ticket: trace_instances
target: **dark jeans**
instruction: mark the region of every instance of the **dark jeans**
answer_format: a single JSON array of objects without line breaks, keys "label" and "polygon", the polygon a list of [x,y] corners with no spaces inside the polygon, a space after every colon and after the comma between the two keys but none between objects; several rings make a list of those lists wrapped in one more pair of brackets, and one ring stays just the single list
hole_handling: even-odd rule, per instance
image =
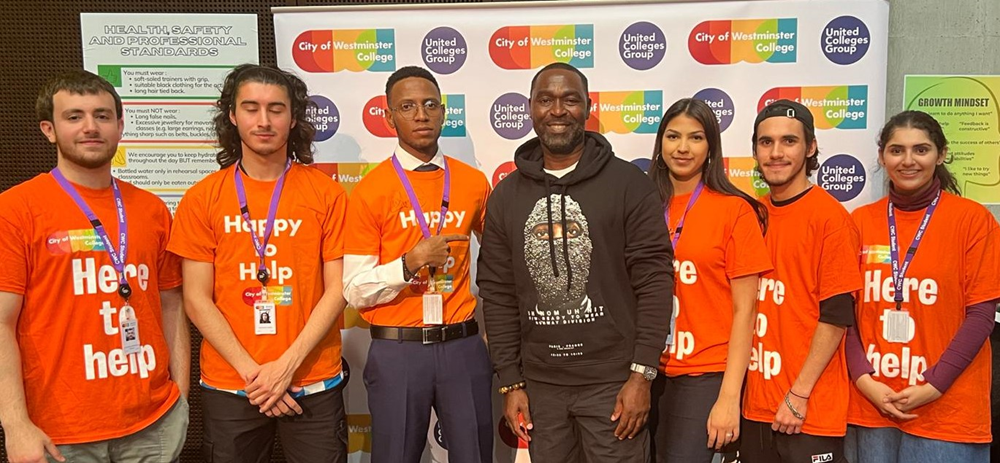
[{"label": "dark jeans", "polygon": [[691,376],[686,375],[673,377],[668,377],[660,373],[654,381],[651,389],[650,432],[652,436],[654,462],[659,463],[711,463],[715,450],[707,447],[708,438],[707,427],[708,416],[718,397],[723,377],[723,373],[714,373]]},{"label": "dark jeans", "polygon": [[526,390],[529,400],[529,409],[534,428],[530,432],[529,454],[533,462],[552,463],[576,463],[580,462],[597,463],[645,463],[650,461],[648,431],[644,428],[635,438],[620,440],[613,434],[618,424],[610,419],[615,407],[617,396],[625,382],[580,386],[561,386],[529,381]]},{"label": "dark jeans", "polygon": [[259,412],[259,408],[249,403],[248,399],[231,393],[207,389],[202,390],[204,428],[203,457],[207,463],[264,463],[270,461],[276,432],[280,437],[287,461],[294,463],[332,462],[341,463],[347,462],[347,442],[348,434],[341,386],[333,389],[295,399],[303,410],[303,414],[289,417],[270,418]]}]

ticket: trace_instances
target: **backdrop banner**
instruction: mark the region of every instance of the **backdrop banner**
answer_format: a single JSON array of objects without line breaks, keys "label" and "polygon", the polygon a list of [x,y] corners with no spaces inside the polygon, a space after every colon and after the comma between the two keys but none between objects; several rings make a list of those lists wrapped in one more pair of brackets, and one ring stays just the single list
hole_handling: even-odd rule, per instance
[{"label": "backdrop banner", "polygon": [[212,117],[225,75],[239,63],[258,63],[257,15],[253,14],[182,14],[80,13],[84,68],[101,76],[113,85],[123,101],[124,134],[112,163],[114,175],[158,195],[173,212],[187,188],[218,169],[215,157],[217,150]]},{"label": "backdrop banner", "polygon": [[[619,156],[647,170],[661,116],[674,101],[688,96],[704,100],[714,110],[721,126],[727,172],[736,186],[759,196],[768,190],[754,169],[751,144],[752,124],[758,110],[774,100],[788,98],[806,105],[814,115],[821,163],[812,179],[851,209],[878,199],[885,191],[877,169],[876,136],[885,117],[885,102],[889,4],[884,0],[671,2],[539,2],[303,8],[274,8],[275,37],[278,65],[304,78],[318,107],[311,116],[316,125],[317,166],[350,190],[373,166],[389,157],[396,145],[395,133],[386,123],[385,81],[393,71],[407,65],[419,65],[435,73],[447,114],[440,144],[445,153],[482,170],[494,186],[514,169],[512,158],[515,148],[534,136],[528,106],[530,81],[539,68],[553,62],[566,62],[579,68],[588,78],[592,104],[587,129],[605,134]],[[367,398],[361,378],[370,339],[366,325],[353,309],[347,309],[343,349],[356,374],[347,391],[352,461],[368,461],[371,442]],[[505,428],[498,395],[493,408],[497,434],[494,456],[497,462],[528,462],[526,447]],[[448,461],[438,425],[430,431],[426,461]]]}]

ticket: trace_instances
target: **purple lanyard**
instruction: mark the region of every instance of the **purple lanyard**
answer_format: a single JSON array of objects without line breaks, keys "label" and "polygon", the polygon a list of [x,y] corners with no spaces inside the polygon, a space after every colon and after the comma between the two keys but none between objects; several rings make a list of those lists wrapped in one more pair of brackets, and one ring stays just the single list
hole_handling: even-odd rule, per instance
[{"label": "purple lanyard", "polygon": [[[703,183],[699,181],[687,204],[687,205],[678,225],[674,231],[671,240],[673,249],[676,257],[676,252],[677,246],[687,214],[700,195],[704,187]],[[665,211],[664,215],[669,233],[670,221],[669,204]]]},{"label": "purple lanyard", "polygon": [[[392,157],[392,163],[397,174],[406,192],[425,239],[432,236],[430,230],[419,203],[417,196],[404,171],[395,153]],[[436,233],[440,236],[449,206],[450,192],[450,172],[448,168],[446,158],[442,155],[442,161],[444,173],[444,186],[441,206],[441,210]]]},{"label": "purple lanyard", "polygon": [[60,186],[74,201],[90,222],[98,236],[102,241],[106,250],[119,277],[119,285],[118,292],[127,303],[132,292],[125,276],[124,270],[127,254],[128,231],[125,208],[120,190],[114,177],[110,178],[118,220],[119,230],[119,247],[117,253],[104,226],[75,188],[64,176],[59,169],[55,168],[50,173]]},{"label": "purple lanyard", "polygon": [[265,286],[270,277],[269,271],[265,267],[265,256],[266,248],[274,226],[276,213],[286,176],[292,164],[292,159],[288,159],[284,170],[273,188],[262,242],[252,224],[241,172],[241,166],[237,165],[234,171],[234,177],[241,214],[245,223],[250,230],[250,235],[259,260],[257,279]]},{"label": "purple lanyard", "polygon": [[936,208],[941,197],[941,191],[939,190],[936,196],[927,208],[921,223],[913,240],[905,255],[901,268],[899,261],[899,249],[896,223],[894,213],[894,206],[892,202],[888,200],[888,214],[891,260],[893,281],[894,285],[894,300],[896,305],[896,309],[900,311],[903,300],[903,290],[905,275],[915,253],[922,239],[932,215]]}]

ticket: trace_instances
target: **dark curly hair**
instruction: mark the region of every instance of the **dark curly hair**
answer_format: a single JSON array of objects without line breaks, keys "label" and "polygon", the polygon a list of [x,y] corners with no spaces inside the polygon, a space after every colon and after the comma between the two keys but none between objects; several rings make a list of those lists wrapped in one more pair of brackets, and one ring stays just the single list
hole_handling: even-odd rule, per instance
[{"label": "dark curly hair", "polygon": [[313,160],[313,141],[316,130],[313,124],[307,117],[307,109],[316,106],[309,98],[306,84],[294,74],[275,68],[252,64],[243,64],[235,68],[226,76],[220,97],[215,104],[217,111],[213,120],[220,150],[215,158],[223,169],[242,159],[242,142],[237,128],[230,119],[230,114],[235,111],[237,91],[245,82],[253,82],[280,86],[285,89],[291,101],[291,113],[295,124],[290,131],[287,146],[287,156],[303,164],[311,164]]}]

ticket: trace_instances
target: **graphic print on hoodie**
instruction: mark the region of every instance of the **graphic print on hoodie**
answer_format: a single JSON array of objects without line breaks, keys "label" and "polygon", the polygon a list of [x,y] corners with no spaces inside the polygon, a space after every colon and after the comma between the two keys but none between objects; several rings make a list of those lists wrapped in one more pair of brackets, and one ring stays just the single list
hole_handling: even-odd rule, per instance
[{"label": "graphic print on hoodie", "polygon": [[593,308],[591,299],[586,292],[589,277],[593,244],[591,240],[587,219],[578,203],[569,195],[552,194],[538,200],[528,217],[524,227],[524,254],[528,269],[538,295],[535,310],[527,312],[529,321],[541,325],[558,325],[593,322],[595,318],[603,316],[603,306]]}]

